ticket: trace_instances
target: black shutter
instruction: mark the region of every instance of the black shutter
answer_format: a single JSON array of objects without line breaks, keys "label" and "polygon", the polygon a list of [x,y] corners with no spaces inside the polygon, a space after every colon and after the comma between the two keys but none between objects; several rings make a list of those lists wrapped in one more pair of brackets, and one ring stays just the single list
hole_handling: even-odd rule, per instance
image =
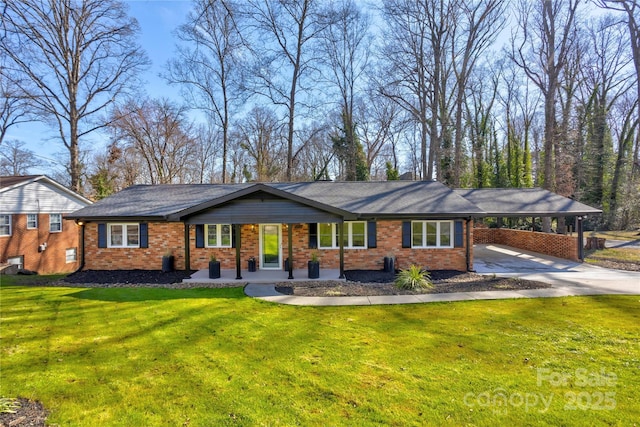
[{"label": "black shutter", "polygon": [[377,246],[376,226],[376,222],[374,221],[368,221],[367,224],[367,247],[370,248],[376,248]]},{"label": "black shutter", "polygon": [[99,223],[98,226],[98,247],[101,248],[106,248],[107,246],[107,233],[106,224],[104,223]]},{"label": "black shutter", "polygon": [[402,224],[402,247],[405,248],[411,248],[411,232],[412,230],[410,221],[404,221]]},{"label": "black shutter", "polygon": [[196,224],[195,228],[196,232],[196,248],[204,248],[204,224]]},{"label": "black shutter", "polygon": [[316,249],[318,246],[318,234],[317,236],[318,224],[316,223],[310,223],[308,224],[309,230],[309,248],[312,249]]},{"label": "black shutter", "polygon": [[461,221],[455,221],[454,226],[454,247],[462,247],[465,245],[463,244],[464,238],[464,234],[463,229],[464,231],[463,222]]},{"label": "black shutter", "polygon": [[148,248],[148,223],[141,223],[139,224],[140,244],[140,248]]}]

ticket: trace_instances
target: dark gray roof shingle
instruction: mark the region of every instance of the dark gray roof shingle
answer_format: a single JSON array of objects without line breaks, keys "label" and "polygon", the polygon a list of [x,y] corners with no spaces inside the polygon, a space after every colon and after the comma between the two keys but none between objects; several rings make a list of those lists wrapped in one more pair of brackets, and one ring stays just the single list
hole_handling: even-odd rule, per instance
[{"label": "dark gray roof shingle", "polygon": [[455,192],[480,208],[487,213],[487,216],[543,216],[548,215],[555,216],[560,214],[573,215],[600,214],[602,211],[544,189],[538,188],[488,188],[486,189],[456,189]]},{"label": "dark gray roof shingle", "polygon": [[133,186],[100,201],[88,207],[75,212],[72,216],[76,218],[154,218],[163,219],[180,213],[201,204],[209,204],[217,199],[228,200],[236,192],[244,192],[254,186],[270,187],[316,203],[337,208],[360,216],[470,216],[483,214],[481,210],[439,182],[431,181],[342,182],[320,182],[245,184],[213,184],[139,185]]}]

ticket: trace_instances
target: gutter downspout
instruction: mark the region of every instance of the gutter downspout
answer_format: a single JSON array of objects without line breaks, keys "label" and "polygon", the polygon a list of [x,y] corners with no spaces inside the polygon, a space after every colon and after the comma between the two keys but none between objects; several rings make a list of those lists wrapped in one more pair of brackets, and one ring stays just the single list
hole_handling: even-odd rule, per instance
[{"label": "gutter downspout", "polygon": [[80,231],[80,250],[81,254],[80,265],[78,269],[75,271],[82,271],[85,265],[85,224],[83,221],[79,221]]},{"label": "gutter downspout", "polygon": [[471,258],[470,260],[471,254],[470,246],[471,244],[471,237],[470,239],[471,233],[470,227],[471,223],[471,217],[466,218],[466,268],[468,272],[474,272],[474,271],[471,267]]}]

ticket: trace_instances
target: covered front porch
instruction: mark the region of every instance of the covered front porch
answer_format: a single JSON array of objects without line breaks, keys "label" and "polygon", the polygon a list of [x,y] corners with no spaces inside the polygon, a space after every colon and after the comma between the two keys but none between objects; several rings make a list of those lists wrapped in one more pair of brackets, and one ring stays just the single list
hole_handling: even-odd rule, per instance
[{"label": "covered front porch", "polygon": [[221,278],[210,279],[208,269],[198,270],[187,279],[183,279],[183,283],[238,283],[236,284],[251,283],[261,284],[268,283],[314,281],[332,280],[341,281],[345,281],[345,278],[340,278],[340,269],[322,269],[321,267],[319,278],[315,279],[309,279],[307,270],[303,269],[295,269],[292,271],[293,279],[289,279],[289,271],[283,270],[259,270],[255,271],[243,270],[241,272],[242,279],[236,279],[237,273],[235,269],[225,269],[221,270]]}]

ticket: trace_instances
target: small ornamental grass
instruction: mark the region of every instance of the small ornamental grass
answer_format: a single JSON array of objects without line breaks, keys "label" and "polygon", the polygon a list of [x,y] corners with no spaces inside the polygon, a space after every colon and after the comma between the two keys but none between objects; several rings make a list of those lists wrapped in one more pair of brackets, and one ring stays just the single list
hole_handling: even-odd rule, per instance
[{"label": "small ornamental grass", "polygon": [[20,407],[20,403],[15,399],[2,397],[1,399],[0,397],[0,413],[16,413],[17,409],[21,408]]},{"label": "small ornamental grass", "polygon": [[396,275],[395,284],[397,288],[408,290],[418,290],[429,289],[433,287],[429,272],[415,265],[411,265],[408,269],[402,270]]}]

